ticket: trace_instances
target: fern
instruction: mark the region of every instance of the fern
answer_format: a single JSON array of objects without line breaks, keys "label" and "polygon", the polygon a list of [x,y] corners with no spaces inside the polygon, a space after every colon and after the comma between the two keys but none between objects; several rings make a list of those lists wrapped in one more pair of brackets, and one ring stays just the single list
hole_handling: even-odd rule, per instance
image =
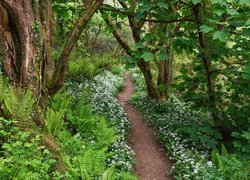
[{"label": "fern", "polygon": [[10,114],[14,115],[17,113],[15,112],[18,101],[17,97],[13,88],[12,87],[8,87],[4,93],[3,97],[4,99],[5,108],[4,111],[5,109],[5,114]]},{"label": "fern", "polygon": [[16,117],[17,117],[23,121],[28,121],[30,124],[31,122],[34,123],[31,121],[31,117],[33,110],[34,104],[34,100],[32,96],[33,96],[31,91],[29,90],[22,92],[24,91],[20,90],[19,89],[20,95],[16,108],[15,113],[16,111]]},{"label": "fern", "polygon": [[94,177],[101,176],[105,169],[105,161],[106,157],[105,152],[101,150],[97,151],[97,150],[90,149],[85,152],[84,156],[79,156],[75,159],[77,159],[78,168],[80,172],[81,176],[82,179],[86,179],[90,177]]},{"label": "fern", "polygon": [[54,95],[51,102],[51,106],[50,106],[53,110],[65,112],[69,109],[70,109],[71,104],[72,100],[72,97],[70,96],[65,92],[63,93],[58,93]]},{"label": "fern", "polygon": [[120,172],[122,173],[119,173],[117,178],[115,179],[122,180],[137,180],[137,179],[133,174],[125,172]]},{"label": "fern", "polygon": [[97,125],[93,132],[94,132],[95,136],[97,136],[98,142],[99,147],[101,148],[110,146],[114,141],[118,139],[118,136],[115,135],[116,133],[115,129],[110,127],[109,128],[107,123],[104,119],[100,119],[100,121]]},{"label": "fern", "polygon": [[101,179],[104,180],[108,180],[115,179],[115,169],[116,168],[113,167],[109,168],[103,172],[102,177]]},{"label": "fern", "polygon": [[49,108],[46,113],[45,124],[45,128],[47,133],[55,135],[59,132],[62,127],[63,123],[63,114],[60,110],[59,112],[55,111],[54,110]]}]

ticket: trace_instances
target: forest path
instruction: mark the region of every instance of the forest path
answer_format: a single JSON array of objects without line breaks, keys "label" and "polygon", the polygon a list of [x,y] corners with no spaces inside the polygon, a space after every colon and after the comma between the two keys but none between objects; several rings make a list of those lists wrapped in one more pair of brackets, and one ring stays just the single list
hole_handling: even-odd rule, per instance
[{"label": "forest path", "polygon": [[136,154],[135,157],[136,165],[135,169],[135,173],[139,178],[141,180],[168,180],[173,179],[167,175],[171,168],[171,163],[169,159],[167,159],[166,155],[157,142],[154,136],[154,130],[147,125],[143,119],[142,115],[135,109],[130,105],[125,102],[130,98],[134,91],[134,85],[130,78],[129,73],[125,73],[125,86],[122,92],[118,96],[118,100],[124,110],[127,114],[132,126],[129,139],[130,144],[132,148]]}]

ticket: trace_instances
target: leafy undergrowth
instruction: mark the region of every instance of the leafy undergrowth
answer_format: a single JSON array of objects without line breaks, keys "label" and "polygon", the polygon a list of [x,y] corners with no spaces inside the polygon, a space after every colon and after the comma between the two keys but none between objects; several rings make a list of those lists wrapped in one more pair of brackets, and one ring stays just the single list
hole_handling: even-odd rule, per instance
[{"label": "leafy undergrowth", "polygon": [[[175,179],[249,179],[250,175],[250,163],[242,160],[235,154],[228,154],[222,143],[221,146],[222,135],[218,131],[214,129],[214,126],[208,113],[205,113],[201,111],[195,111],[191,109],[189,104],[181,102],[176,98],[172,96],[168,102],[158,102],[147,98],[141,82],[142,78],[136,74],[132,74],[132,78],[137,85],[137,91],[129,102],[137,109],[142,112],[148,122],[155,128],[158,139],[169,154],[170,159],[174,162],[174,166],[172,170],[172,174]],[[216,148],[222,149],[219,152]]]},{"label": "leafy undergrowth", "polygon": [[[70,80],[66,84],[65,88],[54,96],[48,99],[47,108],[41,108],[35,104],[34,99],[29,91],[15,90],[0,77],[0,101],[1,105],[0,114],[0,179],[95,179],[137,179],[131,174],[133,162],[131,149],[126,144],[126,136],[130,125],[125,117],[124,113],[119,107],[116,101],[115,96],[121,86],[123,79],[108,72],[96,76],[93,81],[88,81],[82,78],[82,83]],[[105,109],[100,110],[106,102]],[[113,113],[109,110],[113,107]],[[105,94],[105,98],[101,97]]]}]

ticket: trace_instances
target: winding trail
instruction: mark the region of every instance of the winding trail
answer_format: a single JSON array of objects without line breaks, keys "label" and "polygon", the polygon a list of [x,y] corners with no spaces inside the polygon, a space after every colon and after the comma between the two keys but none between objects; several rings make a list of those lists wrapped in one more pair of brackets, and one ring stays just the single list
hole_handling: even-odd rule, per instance
[{"label": "winding trail", "polygon": [[166,155],[157,142],[154,136],[154,131],[152,128],[148,127],[140,113],[130,105],[125,102],[130,98],[134,91],[134,85],[130,78],[129,73],[125,73],[125,86],[122,92],[118,96],[118,101],[124,109],[127,114],[132,126],[129,139],[132,148],[136,154],[135,157],[136,165],[135,169],[135,173],[139,178],[141,180],[168,180],[173,179],[167,175],[171,168],[171,163],[169,159],[167,159]]}]

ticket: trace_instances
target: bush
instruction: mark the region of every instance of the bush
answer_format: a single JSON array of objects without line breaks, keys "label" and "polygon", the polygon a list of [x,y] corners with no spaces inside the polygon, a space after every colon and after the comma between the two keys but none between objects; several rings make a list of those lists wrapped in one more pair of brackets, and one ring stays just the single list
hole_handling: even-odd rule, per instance
[{"label": "bush", "polygon": [[[128,124],[121,126],[124,122],[125,116],[119,107],[115,98],[115,94],[121,86],[122,79],[107,72],[105,74],[99,75],[91,82],[84,78],[81,83],[74,81],[67,81],[65,87],[59,92],[48,100],[45,107],[36,109],[33,105],[32,95],[27,91],[23,93],[15,90],[11,87],[6,85],[0,76],[0,144],[0,179],[23,179],[27,178],[36,179],[117,179],[136,179],[131,172],[132,170],[132,154],[124,138],[129,126]],[[97,97],[99,92],[94,90],[97,83],[100,89],[110,94],[109,104],[113,104],[124,119],[120,121],[116,115],[116,120],[110,119],[106,115],[110,113],[111,109],[106,109],[106,113],[104,114],[94,112],[97,106],[108,99],[100,99],[93,108],[94,103],[91,97]],[[39,126],[35,125],[33,120],[36,118],[40,120]],[[119,146],[119,150],[113,149]],[[88,91],[92,88],[92,92]]]},{"label": "bush", "polygon": [[108,54],[106,54],[102,56],[90,56],[92,57],[87,56],[83,56],[77,57],[75,54],[78,54],[75,52],[72,56],[69,62],[69,66],[68,75],[69,78],[76,78],[80,76],[89,79],[91,79],[98,74],[104,70],[112,70],[115,65],[117,65],[115,71],[121,71],[121,69],[117,68],[118,66],[119,61],[110,55]]},{"label": "bush", "polygon": [[[139,86],[136,93],[129,102],[136,108],[144,114],[146,120],[155,128],[157,137],[168,153],[170,159],[174,161],[174,165],[172,171],[174,178],[179,179],[249,179],[249,162],[245,162],[234,154],[227,154],[219,155],[218,150],[216,154],[217,160],[211,156],[212,149],[221,145],[222,135],[214,128],[214,124],[208,113],[192,109],[190,104],[181,102],[177,98],[172,96],[168,102],[158,102],[147,98],[140,81],[140,75],[136,75],[132,74],[132,79],[136,79],[135,83]],[[225,147],[222,151],[225,152]]]}]

